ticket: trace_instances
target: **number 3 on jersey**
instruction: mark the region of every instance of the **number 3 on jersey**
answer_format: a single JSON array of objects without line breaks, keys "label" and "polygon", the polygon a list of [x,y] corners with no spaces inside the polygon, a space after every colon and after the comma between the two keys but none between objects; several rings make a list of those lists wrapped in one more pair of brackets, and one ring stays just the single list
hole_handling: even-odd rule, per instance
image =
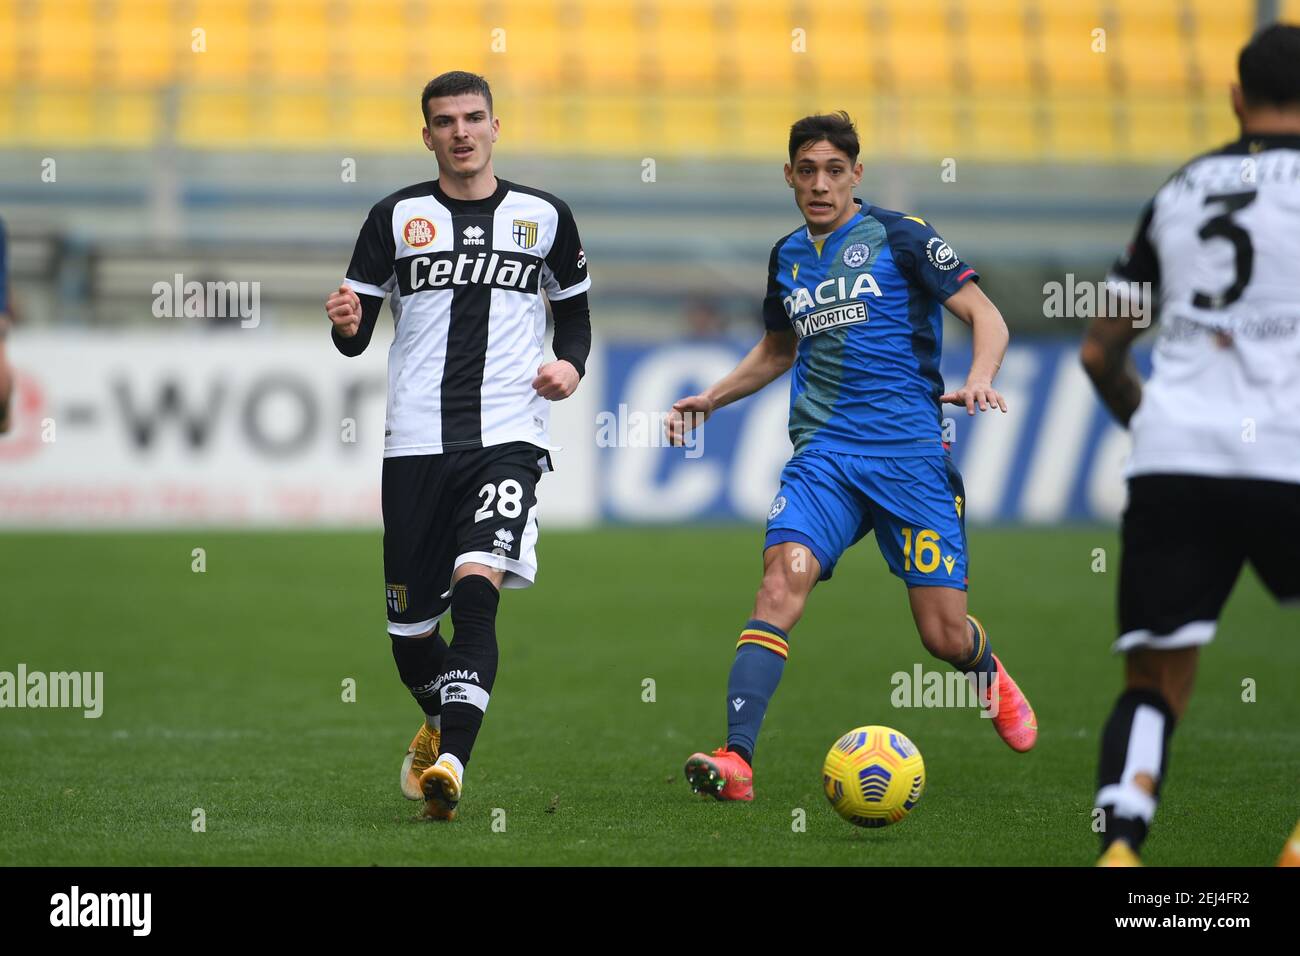
[{"label": "number 3 on jersey", "polygon": [[495,512],[503,517],[512,519],[518,517],[522,510],[522,499],[523,489],[519,481],[512,479],[506,479],[495,485],[491,483],[484,484],[477,494],[485,502],[474,514],[474,523],[492,518],[494,500],[496,505]]}]

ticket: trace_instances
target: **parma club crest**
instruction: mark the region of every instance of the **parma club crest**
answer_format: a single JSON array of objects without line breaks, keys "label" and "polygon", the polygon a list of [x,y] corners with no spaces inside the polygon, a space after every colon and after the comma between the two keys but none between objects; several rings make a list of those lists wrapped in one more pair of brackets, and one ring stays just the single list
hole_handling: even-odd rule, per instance
[{"label": "parma club crest", "polygon": [[538,226],[537,222],[517,219],[513,223],[512,236],[517,245],[523,248],[531,248],[537,242]]},{"label": "parma club crest", "polygon": [[408,606],[407,587],[404,585],[386,584],[387,603],[389,608],[396,613],[401,613],[405,612]]}]

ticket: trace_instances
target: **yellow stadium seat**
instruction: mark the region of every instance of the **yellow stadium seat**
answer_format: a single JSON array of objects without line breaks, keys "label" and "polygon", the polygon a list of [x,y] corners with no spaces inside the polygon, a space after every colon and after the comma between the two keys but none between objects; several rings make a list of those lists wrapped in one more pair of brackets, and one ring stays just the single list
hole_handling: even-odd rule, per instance
[{"label": "yellow stadium seat", "polygon": [[534,0],[523,2],[504,3],[504,15],[498,20],[482,20],[479,28],[490,37],[488,48],[490,52],[483,67],[490,81],[499,78],[502,84],[511,84],[521,89],[546,90],[559,88],[574,71],[568,62],[573,32],[557,0]]},{"label": "yellow stadium seat", "polygon": [[804,26],[807,31],[807,56],[818,92],[830,96],[842,95],[848,91],[869,89],[876,79],[877,61],[881,56],[871,21],[871,8],[865,4],[822,4],[809,5],[808,21]]},{"label": "yellow stadium seat", "polygon": [[1236,63],[1240,50],[1250,38],[1254,28],[1254,4],[1249,0],[1189,0],[1194,26],[1194,54],[1204,90],[1226,89],[1237,77]]},{"label": "yellow stadium seat", "polygon": [[[726,78],[729,88],[745,91],[778,90],[793,86],[801,72],[808,76],[807,64],[799,58],[809,55],[797,51],[808,39],[806,28],[794,21],[789,0],[753,0],[731,5],[733,19],[721,30],[719,47],[725,58],[726,68],[735,74]],[[806,30],[803,34],[795,34],[796,29]]]},{"label": "yellow stadium seat", "polygon": [[343,82],[353,89],[407,83],[415,69],[407,54],[412,28],[408,23],[403,6],[349,2],[346,7],[342,27],[345,39],[341,60]]},{"label": "yellow stadium seat", "polygon": [[1110,33],[1109,54],[1117,57],[1122,72],[1123,86],[1127,92],[1140,95],[1149,94],[1187,93],[1191,79],[1189,71],[1192,49],[1183,29],[1185,0],[1143,0],[1143,2],[1119,6],[1119,23]]},{"label": "yellow stadium seat", "polygon": [[1056,0],[1043,0],[1038,9],[1042,26],[1041,53],[1050,88],[1056,91],[1101,93],[1107,91],[1111,82],[1113,54],[1111,33],[1115,25],[1107,19],[1106,9],[1100,0],[1085,0],[1079,3],[1061,3]]},{"label": "yellow stadium seat", "polygon": [[384,148],[409,153],[422,149],[421,130],[423,122],[417,106],[418,90],[413,96],[404,86],[385,91],[376,90],[342,92],[336,115],[342,120],[338,128],[338,140],[348,143],[354,143],[369,149]]},{"label": "yellow stadium seat", "polygon": [[336,26],[331,22],[327,6],[307,0],[276,0],[268,8],[266,17],[258,23],[255,34],[262,46],[267,75],[272,83],[320,82],[335,69],[332,45],[339,36]]},{"label": "yellow stadium seat", "polygon": [[1017,93],[977,94],[960,103],[960,108],[966,115],[966,123],[959,127],[961,138],[956,158],[960,160],[968,158],[1025,163],[1042,159],[1046,143],[1037,124],[1034,96],[1027,92]]},{"label": "yellow stadium seat", "polygon": [[1116,115],[1114,99],[1084,94],[1052,96],[1047,114],[1049,118],[1049,130],[1045,146],[1045,154],[1052,159],[1093,162],[1133,158],[1122,154],[1119,119]]},{"label": "yellow stadium seat", "polygon": [[722,133],[720,107],[717,98],[692,95],[661,97],[656,117],[657,123],[650,128],[659,149],[669,155],[704,158],[708,156],[725,156],[730,151]]},{"label": "yellow stadium seat", "polygon": [[258,104],[259,140],[266,148],[301,148],[319,145],[322,137],[331,128],[332,98],[328,92],[322,90],[311,92],[273,92],[262,95]]},{"label": "yellow stadium seat", "polygon": [[178,112],[177,143],[192,148],[228,148],[233,145],[264,146],[261,124],[257,115],[256,104],[260,98],[256,93],[248,91],[234,92],[189,89],[182,95]]},{"label": "yellow stadium seat", "polygon": [[136,91],[118,91],[102,98],[102,128],[97,138],[100,143],[118,148],[144,149],[156,142],[162,133],[159,93],[149,90]]},{"label": "yellow stadium seat", "polygon": [[1198,140],[1196,134],[1196,103],[1186,95],[1173,96],[1127,97],[1124,113],[1127,130],[1126,138],[1131,159],[1148,162],[1179,163],[1206,149],[1207,144]]},{"label": "yellow stadium seat", "polygon": [[438,4],[402,5],[413,17],[402,21],[403,36],[392,49],[401,51],[404,69],[397,76],[404,82],[421,86],[435,76],[450,70],[463,70],[486,75],[490,82],[497,72],[508,73],[510,61],[520,55],[519,48],[527,45],[520,37],[512,36],[505,22],[489,22],[482,17],[483,9],[480,4],[465,4],[454,8],[454,14]]},{"label": "yellow stadium seat", "polygon": [[27,115],[29,124],[27,132],[31,142],[56,146],[72,146],[99,141],[99,94],[87,90],[77,91],[38,89],[31,95],[23,110]]},{"label": "yellow stadium seat", "polygon": [[575,28],[576,58],[587,89],[593,93],[626,92],[636,87],[643,70],[643,53],[640,37],[643,27],[635,4],[609,3],[604,0],[579,0],[573,5],[577,12]]},{"label": "yellow stadium seat", "polygon": [[156,87],[170,83],[175,77],[176,61],[182,50],[189,55],[188,44],[171,16],[173,5],[169,0],[139,0],[120,9],[101,30],[107,45],[109,82],[130,87]]},{"label": "yellow stadium seat", "polygon": [[625,155],[654,158],[659,156],[652,129],[656,126],[647,115],[653,104],[645,97],[635,94],[599,93],[583,96],[580,107],[573,111],[578,118],[578,134],[584,150],[596,155]]},{"label": "yellow stadium seat", "polygon": [[642,39],[648,46],[655,67],[654,74],[668,90],[714,91],[720,82],[718,35],[714,5],[693,0],[661,0],[653,6],[655,14]]},{"label": "yellow stadium seat", "polygon": [[1027,37],[1025,5],[1021,0],[957,0],[956,5],[962,12],[962,28],[957,40],[972,90],[977,93],[992,92],[1018,93],[1030,89],[1032,51]]},{"label": "yellow stadium seat", "polygon": [[178,62],[178,72],[183,78],[206,82],[245,83],[250,81],[253,64],[254,37],[249,0],[196,0],[187,19],[179,19],[181,52]]},{"label": "yellow stadium seat", "polygon": [[942,95],[954,93],[959,74],[957,63],[959,52],[953,21],[946,4],[919,3],[914,0],[885,0],[881,5],[886,11],[887,19],[883,25],[890,81],[899,92],[928,92]]},{"label": "yellow stadium seat", "polygon": [[0,84],[7,85],[14,83],[20,77],[26,76],[19,59],[23,56],[24,47],[20,44],[17,12],[15,0],[0,0]]},{"label": "yellow stadium seat", "polygon": [[[807,105],[794,91],[774,92],[769,95],[736,96],[728,98],[721,116],[721,121],[729,146],[726,152],[773,164],[773,186],[780,184],[780,168],[788,157],[789,130],[793,122],[809,112],[834,108],[829,103],[821,105]],[[854,118],[861,126],[862,120],[855,111]]]},{"label": "yellow stadium seat", "polygon": [[90,0],[67,0],[59,4],[36,4],[20,32],[20,42],[31,43],[34,74],[26,79],[42,84],[60,85],[64,84],[87,85],[95,80],[98,64],[96,36],[95,4]]}]

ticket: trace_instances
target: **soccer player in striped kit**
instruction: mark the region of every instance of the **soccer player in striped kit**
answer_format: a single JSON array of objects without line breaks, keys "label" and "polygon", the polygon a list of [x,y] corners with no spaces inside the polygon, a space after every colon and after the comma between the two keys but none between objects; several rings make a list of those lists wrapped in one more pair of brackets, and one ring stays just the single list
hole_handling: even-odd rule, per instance
[{"label": "soccer player in striped kit", "polygon": [[[1241,127],[1240,139],[1190,161],[1164,184],[1144,210],[1134,241],[1112,268],[1109,288],[1128,317],[1100,316],[1090,324],[1080,355],[1102,401],[1134,440],[1127,468],[1128,502],[1123,516],[1118,636],[1112,649],[1125,655],[1124,687],[1103,729],[1095,805],[1103,815],[1101,866],[1135,866],[1155,815],[1173,731],[1188,709],[1201,648],[1214,638],[1220,613],[1247,561],[1282,604],[1300,603],[1300,421],[1294,412],[1300,385],[1300,34],[1299,26],[1276,24],[1258,33],[1239,55],[1239,84],[1232,88],[1232,105]],[[1160,320],[1151,376],[1145,384],[1133,372],[1128,350],[1155,312]],[[1299,826],[1280,862],[1300,866]]]},{"label": "soccer player in striped kit", "polygon": [[[425,803],[424,816],[447,820],[454,818],[466,767],[489,701],[499,661],[495,625],[500,589],[530,586],[536,574],[536,483],[550,467],[549,404],[572,395],[579,385],[590,348],[587,262],[572,213],[564,202],[546,192],[497,178],[491,152],[500,130],[486,79],[458,70],[433,78],[421,93],[424,146],[436,155],[439,178],[399,190],[374,204],[359,234],[344,283],[326,302],[334,344],[343,355],[356,356],[366,348],[385,297],[390,303],[396,329],[388,360],[388,392],[382,486],[388,631],[399,675],[425,713],[401,768],[402,794]],[[555,361],[544,360],[545,293],[552,307]],[[446,643],[439,622],[449,612],[454,636]]]}]

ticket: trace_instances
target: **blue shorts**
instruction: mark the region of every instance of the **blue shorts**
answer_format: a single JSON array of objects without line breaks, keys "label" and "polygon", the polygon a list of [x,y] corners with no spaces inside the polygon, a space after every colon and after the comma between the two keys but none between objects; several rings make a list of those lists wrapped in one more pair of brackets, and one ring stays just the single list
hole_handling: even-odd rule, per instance
[{"label": "blue shorts", "polygon": [[965,590],[967,583],[967,550],[964,523],[965,497],[961,477],[948,456],[918,457],[871,457],[814,449],[793,456],[782,471],[780,489],[768,515],[765,548],[787,541],[805,544],[819,561],[822,581],[831,578],[834,566],[845,550],[874,529],[879,547],[891,571],[911,586],[942,586]]}]

